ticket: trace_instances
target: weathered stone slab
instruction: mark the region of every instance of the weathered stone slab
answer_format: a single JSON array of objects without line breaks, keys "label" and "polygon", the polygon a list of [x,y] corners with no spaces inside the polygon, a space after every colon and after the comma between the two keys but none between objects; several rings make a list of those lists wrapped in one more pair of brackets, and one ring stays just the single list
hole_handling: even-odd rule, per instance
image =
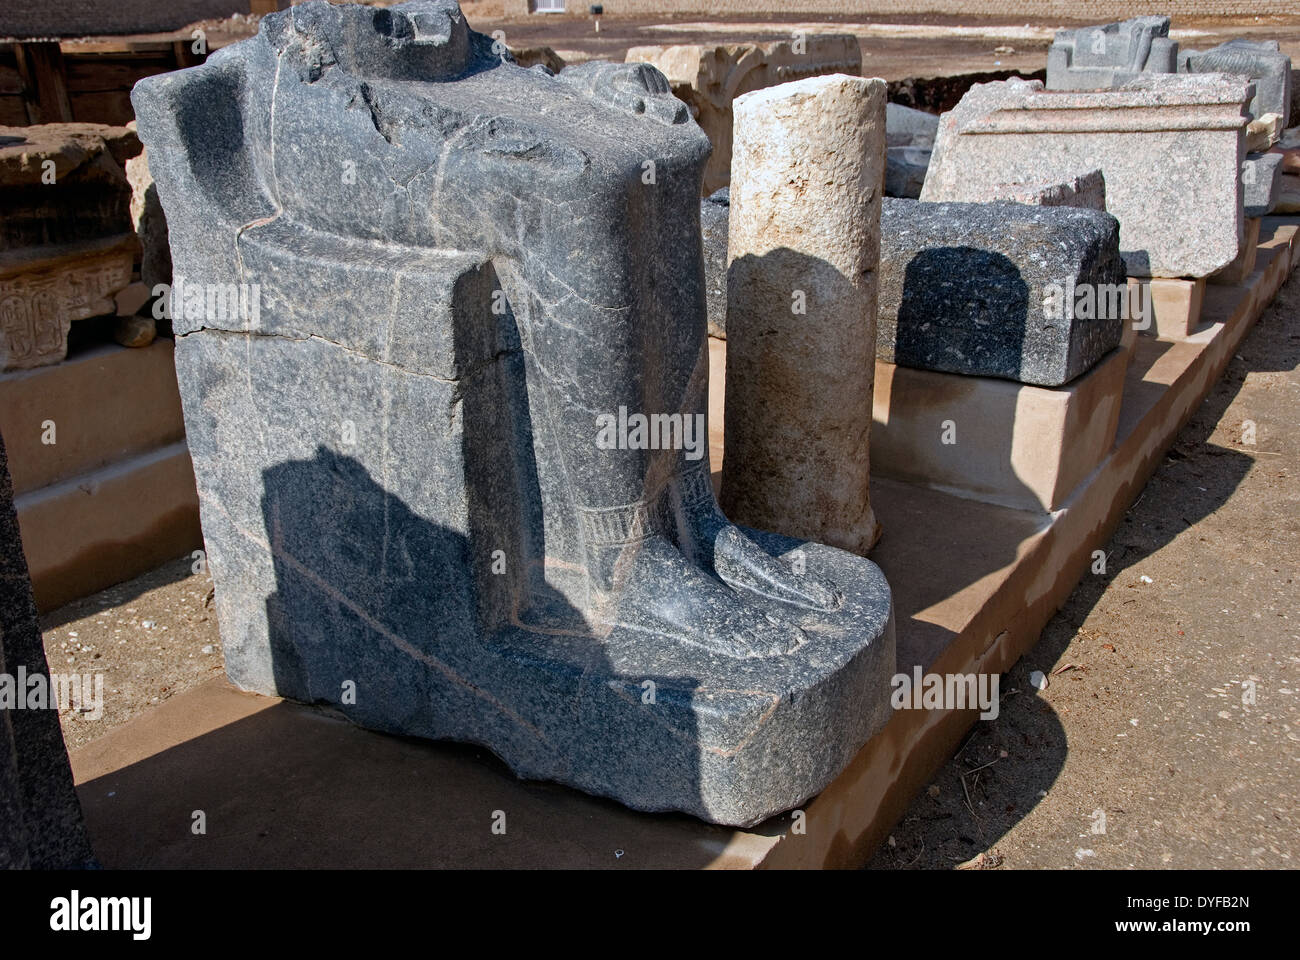
[{"label": "weathered stone slab", "polygon": [[87,839],[60,726],[57,701],[51,690],[51,676],[46,660],[18,524],[4,444],[0,438],[0,869],[73,869],[93,866],[93,856]]},{"label": "weathered stone slab", "polygon": [[869,503],[869,435],[874,351],[881,171],[884,144],[886,84],[881,80],[834,76],[805,79],[747,95],[738,99],[728,276],[727,412],[721,500],[727,513],[750,525],[817,540],[865,555],[881,533]]},{"label": "weathered stone slab", "polygon": [[932,203],[888,198],[881,209],[880,297],[877,318],[877,359],[916,368],[1007,379],[1045,386],[1063,385],[1085,372],[1121,342],[1126,281],[1118,250],[1118,226],[1113,216],[1093,210],[1013,204]]},{"label": "weathered stone slab", "polygon": [[[492,40],[469,30],[454,2],[427,0],[382,10],[311,2],[264,18],[256,38],[223,49],[198,68],[140,81],[132,96],[169,227],[175,277],[172,307],[177,366],[229,676],[242,687],[329,705],[376,730],[485,744],[522,776],[557,780],[644,810],[681,810],[715,822],[750,825],[820,791],[886,719],[894,653],[890,591],[875,565],[834,548],[739,528],[720,513],[708,478],[706,306],[698,199],[708,142],[658,71],[645,64],[586,63],[553,76],[492,53]],[[242,285],[237,309],[209,310],[204,290]],[[643,423],[653,416],[661,428],[651,445]]]},{"label": "weathered stone slab", "polygon": [[132,130],[95,124],[50,124],[17,128],[0,126],[0,370],[22,369],[59,362],[66,356],[69,327],[74,320],[115,312],[114,295],[130,283],[135,250],[127,208],[131,192],[122,165],[141,148]]},{"label": "weathered stone slab", "polygon": [[1215,73],[1236,75],[1254,83],[1256,93],[1249,106],[1251,117],[1260,118],[1268,114],[1277,114],[1283,127],[1290,116],[1292,96],[1292,74],[1290,57],[1280,52],[1278,41],[1254,41],[1244,38],[1235,38],[1205,51],[1181,51],[1177,57],[1177,68],[1179,73]]},{"label": "weathered stone slab", "polygon": [[129,235],[76,245],[70,244],[0,253],[0,370],[25,369],[59,362],[66,356],[68,335],[72,321],[116,313],[115,294],[130,285],[135,251],[135,239]]},{"label": "weathered stone slab", "polygon": [[1118,87],[1145,73],[1175,73],[1178,44],[1169,38],[1170,19],[1166,16],[1141,16],[1121,22],[1059,31],[1049,49],[1046,87],[1055,90],[1094,90]]},{"label": "weathered stone slab", "polygon": [[932,201],[978,201],[988,196],[992,185],[1010,182],[1058,182],[1082,169],[1101,168],[1105,183],[1106,209],[1120,221],[1120,249],[1130,276],[1205,276],[1233,261],[1241,245],[1243,216],[1241,176],[1247,105],[1254,87],[1237,77],[1206,75],[1146,75],[1119,89],[1100,92],[1047,92],[1040,83],[1016,80],[974,86],[954,110],[944,115],[921,199]]},{"label": "weathered stone slab", "polygon": [[896,103],[888,102],[886,106],[886,146],[891,147],[908,146],[927,149],[932,147],[938,131],[939,116]]},{"label": "weathered stone slab", "polygon": [[25,127],[0,127],[0,251],[37,246],[84,243],[89,240],[122,234],[130,229],[128,210],[131,191],[122,166],[141,149],[133,130],[97,124],[39,124]]},{"label": "weathered stone slab", "polygon": [[628,50],[625,61],[651,63],[667,77],[674,95],[688,104],[694,117],[714,147],[705,169],[702,191],[706,196],[729,184],[732,154],[733,101],[742,94],[806,77],[833,74],[861,74],[861,52],[857,38],[849,34],[816,34],[787,40],[756,44],[637,46]]}]

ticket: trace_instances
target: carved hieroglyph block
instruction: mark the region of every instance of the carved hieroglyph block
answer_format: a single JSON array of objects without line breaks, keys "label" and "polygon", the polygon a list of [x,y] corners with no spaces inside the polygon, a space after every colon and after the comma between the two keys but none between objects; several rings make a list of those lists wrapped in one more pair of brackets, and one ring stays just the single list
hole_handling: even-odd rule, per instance
[{"label": "carved hieroglyph block", "polygon": [[78,247],[37,248],[34,256],[8,257],[0,264],[0,370],[25,369],[59,362],[66,356],[68,332],[73,321],[115,312],[114,295],[130,283],[135,242],[130,236]]},{"label": "carved hieroglyph block", "polygon": [[668,79],[674,95],[686,102],[713,145],[713,152],[704,170],[703,195],[708,195],[729,184],[732,152],[733,99],[748,92],[812,76],[835,74],[860,75],[862,54],[856,37],[845,34],[829,34],[761,44],[640,46],[629,49],[626,62],[647,62],[656,66]]}]

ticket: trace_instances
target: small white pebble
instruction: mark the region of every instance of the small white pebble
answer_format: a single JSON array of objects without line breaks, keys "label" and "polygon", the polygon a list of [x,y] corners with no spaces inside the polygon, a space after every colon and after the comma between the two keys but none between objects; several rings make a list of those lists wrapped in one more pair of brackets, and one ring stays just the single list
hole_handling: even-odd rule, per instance
[{"label": "small white pebble", "polygon": [[202,654],[212,654],[214,651],[214,647],[210,644],[206,644],[201,649]]}]

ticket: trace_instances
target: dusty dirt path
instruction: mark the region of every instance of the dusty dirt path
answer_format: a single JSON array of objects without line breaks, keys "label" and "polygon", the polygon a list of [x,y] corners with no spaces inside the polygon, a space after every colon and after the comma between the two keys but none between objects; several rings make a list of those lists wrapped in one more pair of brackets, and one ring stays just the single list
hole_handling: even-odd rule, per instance
[{"label": "dusty dirt path", "polygon": [[[1001,714],[979,723],[961,749],[921,793],[871,864],[875,868],[951,868],[958,865],[1018,868],[1232,868],[1300,866],[1300,508],[1300,274],[1293,274],[1167,456],[1109,543],[1106,575],[1087,575],[1029,653],[1003,678]],[[1048,688],[1037,691],[1029,679],[1035,670],[1048,676]]]}]

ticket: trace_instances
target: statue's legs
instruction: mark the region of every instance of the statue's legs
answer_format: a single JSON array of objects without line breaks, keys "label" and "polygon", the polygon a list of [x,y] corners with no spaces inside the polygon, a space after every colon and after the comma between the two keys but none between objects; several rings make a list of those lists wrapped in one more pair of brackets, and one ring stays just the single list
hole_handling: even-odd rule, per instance
[{"label": "statue's legs", "polygon": [[[700,156],[654,158],[651,183],[641,154],[629,149],[620,167],[588,171],[582,184],[541,201],[541,212],[515,210],[494,220],[514,227],[536,224],[536,236],[501,235],[498,242],[519,257],[518,277],[524,287],[524,338],[542,385],[543,415],[558,443],[558,464],[578,517],[590,589],[584,609],[599,623],[685,637],[731,655],[764,655],[788,650],[803,639],[801,631],[766,612],[753,594],[807,607],[832,608],[839,600],[833,586],[817,578],[800,575],[763,551],[722,516],[709,483],[707,453],[707,353],[697,197]],[[596,444],[598,416],[614,416],[621,406],[630,412],[674,414],[700,424],[696,449],[601,449]]]}]

